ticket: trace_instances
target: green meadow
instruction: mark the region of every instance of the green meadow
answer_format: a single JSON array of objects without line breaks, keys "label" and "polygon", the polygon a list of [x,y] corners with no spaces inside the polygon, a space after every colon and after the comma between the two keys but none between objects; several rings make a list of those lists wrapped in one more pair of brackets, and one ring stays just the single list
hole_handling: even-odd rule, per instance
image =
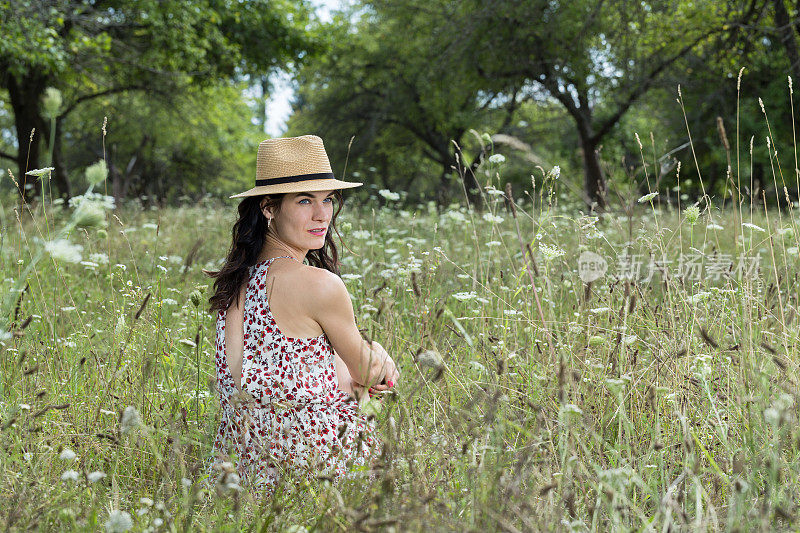
[{"label": "green meadow", "polygon": [[219,266],[229,245],[236,204],[208,198],[157,209],[145,197],[110,209],[102,195],[92,198],[103,216],[88,217],[56,200],[22,209],[12,197],[2,203],[2,284],[10,318],[0,351],[0,523],[6,530],[279,531],[432,531],[779,530],[796,528],[800,435],[797,425],[797,269],[800,232],[795,205],[773,210],[741,201],[679,205],[680,199],[648,195],[601,215],[585,215],[561,193],[558,168],[532,176],[531,189],[512,191],[502,186],[503,162],[496,157],[483,172],[485,207],[478,212],[464,203],[437,210],[434,203],[410,205],[404,195],[378,190],[360,206],[347,199],[337,222],[341,267],[363,335],[380,341],[398,363],[402,378],[396,394],[364,407],[377,419],[385,449],[376,467],[334,486],[324,479],[296,485],[288,479],[272,499],[262,499],[224,470],[210,476],[206,468],[217,423],[214,358],[215,319],[206,310],[212,287],[203,270]]}]

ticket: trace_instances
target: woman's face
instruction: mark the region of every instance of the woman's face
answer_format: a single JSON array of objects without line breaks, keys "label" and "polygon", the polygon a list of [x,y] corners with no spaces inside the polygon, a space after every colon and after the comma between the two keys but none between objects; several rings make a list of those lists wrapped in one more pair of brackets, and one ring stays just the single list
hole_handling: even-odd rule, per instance
[{"label": "woman's face", "polygon": [[272,217],[270,224],[270,232],[274,232],[275,236],[282,241],[296,248],[309,250],[322,248],[325,242],[325,238],[334,210],[334,190],[323,191],[292,193],[286,194],[283,198],[279,212],[273,215],[262,205],[262,210],[267,218]]}]

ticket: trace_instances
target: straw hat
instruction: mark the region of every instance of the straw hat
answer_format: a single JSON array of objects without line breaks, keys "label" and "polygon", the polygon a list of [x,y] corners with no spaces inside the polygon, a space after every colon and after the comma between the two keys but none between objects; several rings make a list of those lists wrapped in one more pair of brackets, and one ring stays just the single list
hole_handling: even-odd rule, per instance
[{"label": "straw hat", "polygon": [[261,142],[258,148],[255,187],[241,193],[230,196],[232,198],[254,196],[265,194],[307,192],[358,187],[364,183],[341,181],[335,178],[321,138],[312,134],[296,137],[267,139]]}]

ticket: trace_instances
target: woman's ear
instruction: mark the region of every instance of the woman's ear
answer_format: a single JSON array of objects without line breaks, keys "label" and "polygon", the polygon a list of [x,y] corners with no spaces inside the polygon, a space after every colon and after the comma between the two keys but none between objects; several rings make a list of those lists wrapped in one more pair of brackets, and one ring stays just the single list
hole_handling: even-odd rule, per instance
[{"label": "woman's ear", "polygon": [[260,206],[262,213],[267,219],[272,219],[273,215],[270,208],[267,206],[268,202],[268,201],[265,197],[265,199],[261,201]]}]

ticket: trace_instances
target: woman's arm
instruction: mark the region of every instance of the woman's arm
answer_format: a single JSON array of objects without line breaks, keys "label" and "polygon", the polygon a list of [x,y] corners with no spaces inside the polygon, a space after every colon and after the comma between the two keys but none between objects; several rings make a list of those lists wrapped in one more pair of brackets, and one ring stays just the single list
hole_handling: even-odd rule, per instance
[{"label": "woman's arm", "polygon": [[344,362],[334,350],[335,362],[335,367],[339,389],[351,395],[354,393],[353,387],[354,383],[348,369]]},{"label": "woman's arm", "polygon": [[399,376],[394,361],[378,342],[370,343],[363,339],[357,327],[351,300],[343,281],[336,275],[324,269],[315,269],[309,277],[309,291],[303,293],[308,294],[307,308],[311,317],[319,323],[335,351],[339,356],[349,372],[352,382],[368,386],[377,386],[383,381],[396,383]]}]

